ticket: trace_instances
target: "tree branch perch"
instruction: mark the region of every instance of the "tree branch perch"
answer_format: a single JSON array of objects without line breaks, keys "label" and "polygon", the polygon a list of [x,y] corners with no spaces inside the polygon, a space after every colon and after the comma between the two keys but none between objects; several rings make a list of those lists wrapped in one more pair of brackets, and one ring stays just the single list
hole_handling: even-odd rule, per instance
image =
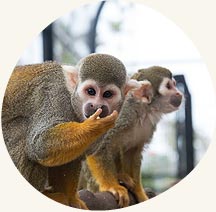
[{"label": "tree branch perch", "polygon": [[[111,193],[107,192],[101,192],[93,193],[87,190],[82,190],[80,191],[79,192],[80,198],[86,203],[87,207],[91,210],[107,210],[118,209],[119,207],[115,198]],[[135,197],[132,192],[128,191],[130,200],[130,206],[138,203]],[[153,192],[147,189],[146,188],[146,192],[149,198],[156,196],[157,195]]]}]

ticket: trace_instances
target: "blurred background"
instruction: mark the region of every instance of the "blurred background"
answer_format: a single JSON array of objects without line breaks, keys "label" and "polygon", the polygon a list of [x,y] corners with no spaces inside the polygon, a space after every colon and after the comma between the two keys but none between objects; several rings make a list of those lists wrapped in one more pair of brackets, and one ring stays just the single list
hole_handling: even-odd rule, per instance
[{"label": "blurred background", "polygon": [[79,59],[93,52],[110,54],[120,59],[125,65],[130,76],[139,69],[155,65],[163,66],[171,70],[177,82],[177,86],[185,94],[185,100],[178,112],[167,115],[163,117],[158,126],[151,143],[143,152],[142,174],[144,187],[149,187],[159,193],[163,192],[183,178],[196,166],[203,156],[210,144],[215,126],[215,102],[212,84],[208,71],[199,53],[191,41],[178,26],[161,14],[154,10],[141,4],[130,3],[119,0],[111,0],[107,1],[101,1],[80,7],[61,17],[50,25],[33,40],[23,53],[18,63],[20,65],[42,62],[46,60],[54,60],[60,63],[71,64],[76,64]]}]

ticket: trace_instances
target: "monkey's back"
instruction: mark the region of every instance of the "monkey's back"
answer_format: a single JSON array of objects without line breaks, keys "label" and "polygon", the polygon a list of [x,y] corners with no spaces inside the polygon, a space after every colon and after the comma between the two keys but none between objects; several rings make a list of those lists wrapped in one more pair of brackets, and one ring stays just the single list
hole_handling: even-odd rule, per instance
[{"label": "monkey's back", "polygon": [[73,119],[71,112],[72,110],[70,102],[70,96],[66,88],[62,71],[62,68],[59,64],[51,62],[45,62],[47,63],[33,65],[19,66],[15,68],[8,83],[3,103],[2,112],[2,124],[3,136],[9,153],[14,163],[23,176],[36,188],[39,190],[43,190],[47,175],[48,168],[42,166],[35,161],[28,157],[31,153],[28,147],[28,143],[32,142],[31,135],[36,133],[41,130],[52,125]]},{"label": "monkey's back", "polygon": [[2,116],[3,120],[6,119],[11,119],[11,117],[17,116],[21,114],[22,115],[27,112],[26,110],[25,103],[28,98],[28,95],[31,95],[31,90],[34,89],[34,86],[39,83],[38,80],[51,72],[61,71],[61,67],[59,64],[52,62],[45,62],[45,63],[20,66],[15,67],[9,80],[5,93],[3,104],[3,108]]}]

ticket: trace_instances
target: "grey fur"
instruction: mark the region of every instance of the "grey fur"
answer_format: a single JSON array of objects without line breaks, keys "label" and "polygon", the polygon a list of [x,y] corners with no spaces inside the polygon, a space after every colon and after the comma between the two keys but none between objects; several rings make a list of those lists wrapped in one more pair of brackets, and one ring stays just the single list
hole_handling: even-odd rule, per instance
[{"label": "grey fur", "polygon": [[106,54],[91,54],[80,61],[78,64],[78,67],[80,71],[80,77],[81,81],[83,81],[87,79],[93,79],[102,84],[114,84],[118,86],[120,88],[125,84],[126,80],[126,69],[122,62],[118,59],[113,56]]}]

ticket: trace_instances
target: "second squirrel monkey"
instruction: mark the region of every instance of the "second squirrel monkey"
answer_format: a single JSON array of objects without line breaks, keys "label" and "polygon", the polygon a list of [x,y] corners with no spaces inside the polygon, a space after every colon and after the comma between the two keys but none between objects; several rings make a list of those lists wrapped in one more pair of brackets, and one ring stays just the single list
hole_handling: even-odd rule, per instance
[{"label": "second squirrel monkey", "polygon": [[[114,128],[110,129],[106,134],[104,138],[103,144],[98,151],[93,154],[88,156],[87,161],[88,166],[99,187],[99,191],[109,191],[115,196],[119,203],[120,207],[128,206],[129,202],[128,194],[123,193],[121,188],[125,188],[119,184],[119,179],[130,186],[138,201],[141,202],[148,199],[141,182],[141,171],[140,173],[142,153],[144,145],[150,142],[157,125],[163,114],[172,112],[178,109],[182,100],[182,94],[176,87],[175,81],[172,77],[172,73],[168,69],[156,66],[140,70],[131,78],[141,82],[140,88],[130,91],[125,100]],[[87,186],[91,190],[95,190],[95,185],[89,179],[90,185]]]}]

